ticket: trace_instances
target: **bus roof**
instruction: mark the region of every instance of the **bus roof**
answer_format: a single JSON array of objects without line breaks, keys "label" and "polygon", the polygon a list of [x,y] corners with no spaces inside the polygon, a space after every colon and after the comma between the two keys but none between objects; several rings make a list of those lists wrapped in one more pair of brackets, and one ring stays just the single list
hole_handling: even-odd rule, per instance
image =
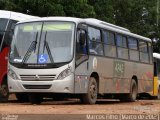
[{"label": "bus roof", "polygon": [[85,19],[81,18],[67,17],[44,17],[35,19],[30,20],[26,20],[19,23],[27,22],[42,21],[67,21],[74,22],[78,24],[79,23],[86,23],[86,24],[102,28],[103,30],[103,28],[108,30],[113,31],[117,33],[123,34],[131,37],[135,37],[135,38],[150,42],[151,42],[151,39],[150,39],[146,37],[141,36],[130,32],[131,31],[127,29],[119,26],[117,26],[113,24],[109,23],[99,20],[92,18],[85,18],[87,19],[83,18]]},{"label": "bus roof", "polygon": [[33,16],[20,13],[16,12],[8,11],[4,10],[0,10],[0,18],[6,18],[18,21],[26,20],[27,19],[38,18],[40,17],[37,17]]},{"label": "bus roof", "polygon": [[160,59],[160,54],[158,53],[153,53],[153,57],[159,59]]}]

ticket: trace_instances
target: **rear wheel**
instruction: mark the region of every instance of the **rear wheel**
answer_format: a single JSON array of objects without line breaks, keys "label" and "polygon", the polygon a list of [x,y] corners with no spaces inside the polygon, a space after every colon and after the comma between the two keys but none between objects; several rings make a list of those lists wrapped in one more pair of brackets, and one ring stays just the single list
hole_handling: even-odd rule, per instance
[{"label": "rear wheel", "polygon": [[131,87],[130,94],[128,96],[128,101],[132,102],[136,101],[138,90],[137,84],[135,80],[133,79],[131,83]]},{"label": "rear wheel", "polygon": [[38,94],[30,94],[28,95],[29,101],[33,104],[42,104],[40,103],[44,100],[43,99],[42,95]]},{"label": "rear wheel", "polygon": [[157,97],[159,101],[160,99],[160,88],[159,86],[158,92],[158,96]]},{"label": "rear wheel", "polygon": [[9,91],[8,87],[7,80],[3,80],[2,85],[0,87],[0,100],[1,102],[5,102],[8,101],[9,95]]},{"label": "rear wheel", "polygon": [[120,101],[129,102],[135,102],[137,97],[138,91],[138,87],[136,81],[133,79],[132,78],[131,84],[130,93],[126,95],[124,95],[121,99],[120,97]]},{"label": "rear wheel", "polygon": [[29,101],[28,96],[27,94],[23,93],[17,93],[15,94],[18,101],[21,102],[28,102]]},{"label": "rear wheel", "polygon": [[97,83],[94,77],[90,77],[90,79],[88,85],[88,92],[87,93],[82,95],[81,98],[81,102],[87,104],[95,104],[97,99]]}]

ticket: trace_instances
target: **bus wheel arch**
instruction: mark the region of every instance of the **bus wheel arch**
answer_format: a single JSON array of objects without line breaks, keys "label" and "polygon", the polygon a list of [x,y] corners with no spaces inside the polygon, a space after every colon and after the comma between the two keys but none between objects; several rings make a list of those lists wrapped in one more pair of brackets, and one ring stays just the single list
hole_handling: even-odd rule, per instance
[{"label": "bus wheel arch", "polygon": [[98,91],[96,92],[99,92],[99,76],[97,72],[93,72],[90,77],[94,77],[97,83],[97,89]]},{"label": "bus wheel arch", "polygon": [[131,81],[134,80],[135,80],[135,81],[137,85],[138,88],[138,79],[136,75],[133,75]]},{"label": "bus wheel arch", "polygon": [[97,100],[98,93],[99,79],[99,75],[95,72],[93,72],[90,77],[89,80],[88,84],[88,88],[87,93],[81,95],[81,99],[80,97],[82,103],[87,104],[95,104]]},{"label": "bus wheel arch", "polygon": [[7,79],[7,75],[8,74],[4,75],[1,85],[0,90],[0,101],[4,102],[8,101],[9,95],[8,83]]}]

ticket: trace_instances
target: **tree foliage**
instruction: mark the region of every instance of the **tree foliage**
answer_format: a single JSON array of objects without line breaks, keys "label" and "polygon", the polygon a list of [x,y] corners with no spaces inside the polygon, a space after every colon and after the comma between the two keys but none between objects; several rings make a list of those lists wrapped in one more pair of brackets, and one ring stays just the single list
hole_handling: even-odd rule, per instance
[{"label": "tree foliage", "polygon": [[[67,16],[85,18],[95,18],[111,23],[127,28],[132,32],[151,38],[151,39],[156,38],[156,39],[160,38],[160,29],[159,25],[156,24],[157,15],[160,16],[160,15],[157,14],[157,0],[0,0],[0,9],[8,10],[13,11],[20,12],[36,16]],[[160,52],[160,43],[158,40],[156,44],[155,42],[155,49],[153,50]]]}]

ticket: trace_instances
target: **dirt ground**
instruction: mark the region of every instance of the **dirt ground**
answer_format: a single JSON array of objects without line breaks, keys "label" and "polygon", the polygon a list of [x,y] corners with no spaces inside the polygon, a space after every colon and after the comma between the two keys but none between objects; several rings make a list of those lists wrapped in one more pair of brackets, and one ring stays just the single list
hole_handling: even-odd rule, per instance
[{"label": "dirt ground", "polygon": [[[33,105],[30,103],[19,103],[14,96],[11,96],[9,101],[6,103],[0,103],[0,120],[160,120],[160,100],[138,100],[135,102],[121,102],[117,100],[108,100],[104,99],[98,100],[96,104],[94,105],[82,105],[78,99],[70,99],[63,101],[55,101],[47,99],[39,105]],[[135,115],[137,116],[132,116]]]},{"label": "dirt ground", "polygon": [[39,105],[33,105],[30,103],[19,103],[16,99],[12,97],[9,102],[5,103],[0,103],[0,113],[3,114],[7,113],[8,114],[160,114],[160,100],[138,100],[135,102],[121,102],[117,100],[108,100],[104,99],[98,100],[96,104],[94,105],[82,105],[78,99],[70,99],[63,101],[56,101],[46,100]]}]

